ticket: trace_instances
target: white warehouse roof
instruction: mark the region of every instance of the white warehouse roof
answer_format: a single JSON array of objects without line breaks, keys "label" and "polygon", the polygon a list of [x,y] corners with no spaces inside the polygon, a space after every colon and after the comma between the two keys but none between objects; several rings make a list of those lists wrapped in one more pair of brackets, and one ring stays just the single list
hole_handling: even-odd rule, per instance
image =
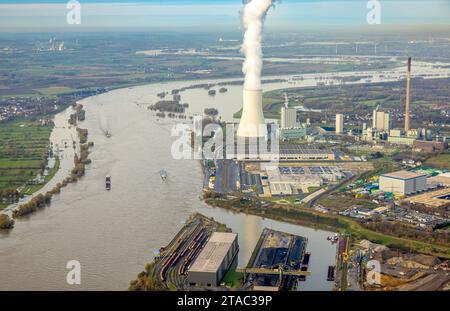
[{"label": "white warehouse roof", "polygon": [[398,171],[385,174],[381,175],[381,176],[390,178],[403,179],[403,180],[416,178],[419,177],[426,176],[426,174],[419,174],[414,172],[403,170],[399,171]]},{"label": "white warehouse roof", "polygon": [[214,232],[205,246],[188,271],[205,272],[217,272],[224,259],[227,255],[230,248],[232,247],[233,243],[237,238],[237,234],[233,233],[221,232]]}]

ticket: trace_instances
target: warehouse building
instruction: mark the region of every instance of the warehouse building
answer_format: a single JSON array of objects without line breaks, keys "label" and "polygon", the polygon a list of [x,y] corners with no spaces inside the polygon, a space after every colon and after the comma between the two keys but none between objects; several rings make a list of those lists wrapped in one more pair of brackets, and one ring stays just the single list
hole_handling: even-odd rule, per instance
[{"label": "warehouse building", "polygon": [[280,160],[335,160],[335,153],[330,150],[324,150],[311,146],[305,147],[307,146],[284,144],[279,145],[279,156]]},{"label": "warehouse building", "polygon": [[385,192],[390,192],[398,194],[407,195],[417,193],[422,191],[427,190],[427,174],[420,174],[413,172],[403,170],[399,171],[381,175],[379,183],[380,189]]},{"label": "warehouse building", "polygon": [[238,243],[237,234],[225,232],[214,232],[205,246],[188,271],[188,281],[190,285],[213,286],[218,286],[218,285],[233,261],[238,251]]},{"label": "warehouse building", "polygon": [[297,167],[283,166],[269,166],[271,165],[265,167],[271,194],[272,196],[281,195],[290,195],[297,194],[301,191],[308,194],[310,188],[316,188],[320,187],[324,184],[339,180],[345,177],[345,175],[337,166],[301,166]]},{"label": "warehouse building", "polygon": [[279,160],[284,161],[300,161],[309,160],[332,161],[336,160],[336,156],[334,152],[330,150],[319,149],[319,148],[312,146],[307,146],[291,144],[280,144],[276,150],[264,150],[263,146],[258,147],[256,144],[242,145],[238,144],[235,154],[230,155],[229,152],[234,150],[227,151],[227,158],[231,158],[239,160],[245,160],[247,159],[265,161]]}]

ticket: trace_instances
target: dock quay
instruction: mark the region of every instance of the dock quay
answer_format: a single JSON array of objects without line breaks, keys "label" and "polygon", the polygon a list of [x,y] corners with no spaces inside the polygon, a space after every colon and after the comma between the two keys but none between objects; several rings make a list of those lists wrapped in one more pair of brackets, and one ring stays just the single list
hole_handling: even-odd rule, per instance
[{"label": "dock quay", "polygon": [[131,288],[134,290],[153,290],[146,287],[145,280],[151,279],[153,284],[158,284],[162,287],[169,290],[192,290],[193,285],[188,282],[188,273],[190,268],[201,254],[211,237],[215,234],[223,234],[227,233],[232,235],[231,230],[224,225],[217,222],[212,219],[198,213],[191,216],[180,231],[176,235],[169,244],[161,248],[158,255],[155,257],[154,262],[146,266],[146,271],[138,275],[138,279],[132,282]]},{"label": "dock quay", "polygon": [[247,268],[239,270],[245,273],[245,279],[247,284],[251,284],[253,290],[293,290],[297,288],[299,279],[311,275],[307,268],[310,254],[306,255],[305,252],[307,242],[306,238],[265,228],[262,233],[254,251],[254,259],[250,261]]}]

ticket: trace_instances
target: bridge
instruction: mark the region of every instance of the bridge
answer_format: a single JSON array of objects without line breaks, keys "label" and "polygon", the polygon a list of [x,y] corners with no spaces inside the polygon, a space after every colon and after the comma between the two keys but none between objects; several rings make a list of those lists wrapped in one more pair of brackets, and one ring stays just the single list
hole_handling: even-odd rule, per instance
[{"label": "bridge", "polygon": [[311,272],[307,271],[293,270],[272,269],[256,268],[245,268],[243,269],[236,269],[236,272],[238,272],[250,274],[269,274],[284,275],[303,276],[307,276],[311,275]]}]

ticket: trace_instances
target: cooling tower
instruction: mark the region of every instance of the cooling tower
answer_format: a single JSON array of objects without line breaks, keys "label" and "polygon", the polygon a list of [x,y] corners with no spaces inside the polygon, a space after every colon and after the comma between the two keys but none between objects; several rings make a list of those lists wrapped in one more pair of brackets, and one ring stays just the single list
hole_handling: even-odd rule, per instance
[{"label": "cooling tower", "polygon": [[265,137],[267,134],[267,130],[266,125],[264,119],[262,107],[262,90],[248,90],[244,89],[243,94],[243,109],[237,133],[237,136],[242,137],[256,138],[257,137]]}]

